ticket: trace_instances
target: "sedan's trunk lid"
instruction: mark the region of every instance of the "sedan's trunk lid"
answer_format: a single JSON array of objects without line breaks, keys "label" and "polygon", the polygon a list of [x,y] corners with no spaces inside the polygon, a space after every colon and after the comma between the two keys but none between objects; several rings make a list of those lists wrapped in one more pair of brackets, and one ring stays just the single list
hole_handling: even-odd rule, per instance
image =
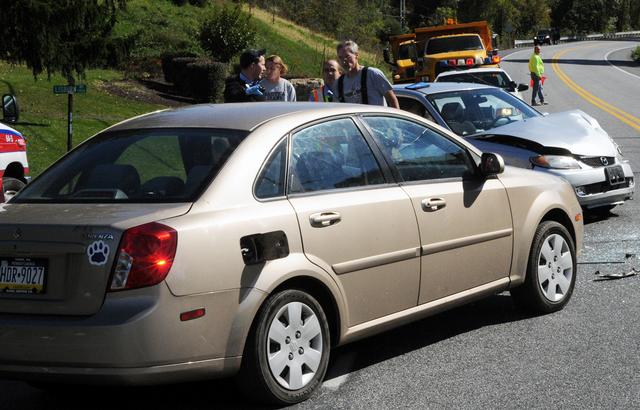
[{"label": "sedan's trunk lid", "polygon": [[0,207],[0,313],[79,315],[89,315],[98,311],[103,303],[114,261],[117,256],[120,239],[126,229],[146,223],[182,215],[188,211],[191,204],[5,204]]}]

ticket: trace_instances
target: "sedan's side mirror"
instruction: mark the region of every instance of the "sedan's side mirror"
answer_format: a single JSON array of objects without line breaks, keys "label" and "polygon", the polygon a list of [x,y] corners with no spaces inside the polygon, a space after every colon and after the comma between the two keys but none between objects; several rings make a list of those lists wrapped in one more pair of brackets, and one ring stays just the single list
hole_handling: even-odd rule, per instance
[{"label": "sedan's side mirror", "polygon": [[511,91],[515,91],[518,85],[517,84],[515,81],[510,81],[509,84],[509,88]]},{"label": "sedan's side mirror", "polygon": [[3,121],[5,122],[14,123],[18,121],[19,117],[19,110],[17,102],[15,96],[9,94],[5,94],[2,98],[2,103]]},{"label": "sedan's side mirror", "polygon": [[500,174],[504,172],[504,167],[505,167],[503,158],[500,155],[492,153],[483,153],[481,157],[480,166],[481,173],[485,176],[490,176]]},{"label": "sedan's side mirror", "polygon": [[517,89],[519,92],[525,91],[529,89],[529,85],[520,83],[522,84],[518,84]]}]

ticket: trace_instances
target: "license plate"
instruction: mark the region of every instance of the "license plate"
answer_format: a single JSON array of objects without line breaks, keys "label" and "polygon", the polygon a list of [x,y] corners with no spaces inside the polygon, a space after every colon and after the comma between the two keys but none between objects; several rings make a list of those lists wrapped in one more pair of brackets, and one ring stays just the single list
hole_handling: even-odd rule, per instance
[{"label": "license plate", "polygon": [[625,182],[624,172],[621,166],[617,165],[618,166],[605,167],[605,174],[610,185],[619,185]]},{"label": "license plate", "polygon": [[0,293],[44,294],[45,290],[48,261],[47,259],[17,258],[0,258]]}]

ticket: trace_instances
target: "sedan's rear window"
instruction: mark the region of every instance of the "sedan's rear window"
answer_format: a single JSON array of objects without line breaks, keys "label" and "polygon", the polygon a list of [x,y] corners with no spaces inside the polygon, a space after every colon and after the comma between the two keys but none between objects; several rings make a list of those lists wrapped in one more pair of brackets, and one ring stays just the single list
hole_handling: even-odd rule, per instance
[{"label": "sedan's rear window", "polygon": [[12,202],[60,202],[71,203],[94,202],[192,202],[215,176],[246,135],[245,131],[222,129],[145,129],[120,132],[106,132],[91,139],[60,160],[17,195]]}]

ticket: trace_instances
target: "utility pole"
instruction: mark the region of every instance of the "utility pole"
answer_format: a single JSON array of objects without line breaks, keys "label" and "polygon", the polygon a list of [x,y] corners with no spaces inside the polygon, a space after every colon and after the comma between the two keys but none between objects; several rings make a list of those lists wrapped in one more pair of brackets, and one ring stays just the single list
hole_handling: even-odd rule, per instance
[{"label": "utility pole", "polygon": [[405,0],[400,0],[400,20],[401,28],[402,32],[404,32],[406,27],[406,5]]}]

